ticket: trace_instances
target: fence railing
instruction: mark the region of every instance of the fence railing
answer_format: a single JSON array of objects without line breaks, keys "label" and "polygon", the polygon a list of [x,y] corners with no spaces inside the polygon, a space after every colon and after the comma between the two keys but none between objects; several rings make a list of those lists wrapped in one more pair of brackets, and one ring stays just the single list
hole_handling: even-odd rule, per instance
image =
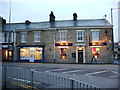
[{"label": "fence railing", "polygon": [[50,75],[46,73],[42,72],[39,72],[31,70],[23,69],[18,67],[8,66],[3,66],[2,69],[2,82],[3,80],[2,86],[3,90],[5,88],[23,88],[34,89],[38,89],[38,90],[42,88],[71,88],[69,89],[79,88],[81,90],[87,89],[96,90],[100,90],[100,88],[93,85],[90,85],[81,81],[76,80],[71,78],[62,77]]}]

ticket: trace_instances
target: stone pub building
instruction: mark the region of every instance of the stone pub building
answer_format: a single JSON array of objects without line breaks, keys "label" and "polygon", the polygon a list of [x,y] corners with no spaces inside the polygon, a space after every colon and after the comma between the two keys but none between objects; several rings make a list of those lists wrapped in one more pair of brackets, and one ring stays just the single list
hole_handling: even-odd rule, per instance
[{"label": "stone pub building", "polygon": [[[77,15],[75,12],[73,15],[73,20],[64,20],[56,21],[53,12],[51,12],[50,16],[50,20],[45,22],[31,22],[27,20],[23,23],[11,23],[11,31],[14,31],[14,53],[13,58],[14,61],[27,62],[38,62],[67,63],[91,63],[91,60],[95,53],[99,53],[98,54],[96,59],[97,63],[112,63],[113,61],[113,26],[105,19],[83,19],[77,20]],[[8,27],[7,23],[4,29]]]}]

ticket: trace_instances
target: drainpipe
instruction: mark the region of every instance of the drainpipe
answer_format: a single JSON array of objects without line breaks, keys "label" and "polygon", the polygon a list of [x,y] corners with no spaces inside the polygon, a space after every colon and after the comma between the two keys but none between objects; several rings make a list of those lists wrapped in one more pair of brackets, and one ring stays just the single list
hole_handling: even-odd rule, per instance
[{"label": "drainpipe", "polygon": [[56,29],[55,27],[54,32],[54,64],[55,62],[55,54],[56,56],[55,51],[55,43],[56,39],[55,41],[56,37],[56,32],[55,34]]}]

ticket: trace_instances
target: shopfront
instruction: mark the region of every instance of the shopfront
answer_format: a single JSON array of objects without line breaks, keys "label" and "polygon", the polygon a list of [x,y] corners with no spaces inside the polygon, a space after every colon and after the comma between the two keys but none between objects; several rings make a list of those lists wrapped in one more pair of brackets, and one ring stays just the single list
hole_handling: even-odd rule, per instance
[{"label": "shopfront", "polygon": [[22,46],[18,47],[19,49],[19,60],[25,62],[44,62],[44,46]]},{"label": "shopfront", "polygon": [[[8,51],[8,45],[2,45],[1,49],[2,47],[2,61],[13,61],[13,47],[10,45],[9,49],[10,48]],[[9,58],[8,59],[8,57],[9,57]]]}]

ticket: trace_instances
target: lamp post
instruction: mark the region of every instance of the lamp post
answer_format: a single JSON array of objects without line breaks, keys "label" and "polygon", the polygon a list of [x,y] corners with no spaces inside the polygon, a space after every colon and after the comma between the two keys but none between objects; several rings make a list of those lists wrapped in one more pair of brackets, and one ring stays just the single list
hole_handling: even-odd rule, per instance
[{"label": "lamp post", "polygon": [[113,10],[118,9],[120,9],[120,7],[118,8],[111,8],[111,23],[113,26]]},{"label": "lamp post", "polygon": [[8,38],[8,61],[10,61],[10,28],[11,16],[11,0],[10,0],[10,4],[9,13],[9,25]]}]

